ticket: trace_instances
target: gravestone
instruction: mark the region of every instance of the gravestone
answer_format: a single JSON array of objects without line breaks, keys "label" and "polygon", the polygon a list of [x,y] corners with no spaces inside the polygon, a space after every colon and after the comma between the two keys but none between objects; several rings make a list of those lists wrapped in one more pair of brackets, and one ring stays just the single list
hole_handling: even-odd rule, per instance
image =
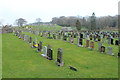
[{"label": "gravestone", "polygon": [[83,36],[85,40],[87,37],[87,35],[85,34]]},{"label": "gravestone", "polygon": [[80,34],[80,38],[83,38],[83,34],[81,32]]},{"label": "gravestone", "polygon": [[111,39],[111,44],[114,45],[113,41],[115,40],[112,38]]},{"label": "gravestone", "polygon": [[89,39],[89,35],[88,34],[86,39],[88,40]]},{"label": "gravestone", "polygon": [[101,50],[102,43],[100,41],[98,44],[98,51],[102,51]]},{"label": "gravestone", "polygon": [[103,43],[106,43],[106,39],[104,37],[102,40]]},{"label": "gravestone", "polygon": [[54,32],[53,37],[53,39],[56,39],[56,36]]},{"label": "gravestone", "polygon": [[92,33],[90,36],[90,40],[92,40]]},{"label": "gravestone", "polygon": [[43,54],[40,55],[44,57],[47,58],[47,47],[45,45],[43,49]]},{"label": "gravestone", "polygon": [[40,41],[40,43],[38,45],[38,52],[41,52],[42,50],[42,41]]},{"label": "gravestone", "polygon": [[26,34],[22,34],[22,40],[24,40],[24,35]]},{"label": "gravestone", "polygon": [[99,35],[98,37],[98,41],[101,41],[101,37]]},{"label": "gravestone", "polygon": [[110,55],[114,55],[112,52],[112,47],[108,47],[108,54]]},{"label": "gravestone", "polygon": [[62,39],[61,38],[61,36],[59,32],[58,34],[58,40]]},{"label": "gravestone", "polygon": [[94,49],[94,42],[92,40],[90,43],[90,49]]},{"label": "gravestone", "polygon": [[78,38],[78,47],[83,47],[83,42],[82,38]]},{"label": "gravestone", "polygon": [[74,38],[78,37],[77,36],[76,32],[75,34],[74,32]]},{"label": "gravestone", "polygon": [[120,57],[120,52],[118,52],[118,57]]},{"label": "gravestone", "polygon": [[29,43],[32,43],[32,37],[29,37]]},{"label": "gravestone", "polygon": [[89,42],[91,41],[87,40],[86,41],[86,47],[89,48]]},{"label": "gravestone", "polygon": [[47,52],[47,59],[49,60],[53,60],[53,50],[52,50],[50,45],[48,45]]},{"label": "gravestone", "polygon": [[100,52],[104,53],[105,51],[105,46],[101,46],[101,51]]},{"label": "gravestone", "polygon": [[24,41],[26,41],[26,35],[24,35]]},{"label": "gravestone", "polygon": [[98,41],[96,39],[96,35],[93,36],[94,40],[94,41]]},{"label": "gravestone", "polygon": [[74,38],[72,37],[70,37],[70,41],[73,45],[74,42]]},{"label": "gravestone", "polygon": [[66,41],[67,41],[67,36],[65,35],[63,35],[63,40]]},{"label": "gravestone", "polygon": [[108,44],[111,44],[111,38],[108,38]]},{"label": "gravestone", "polygon": [[119,41],[117,39],[115,42],[115,45],[119,45]]},{"label": "gravestone", "polygon": [[63,66],[64,62],[63,64],[63,52],[61,48],[58,48],[57,59],[57,65],[59,66]]}]

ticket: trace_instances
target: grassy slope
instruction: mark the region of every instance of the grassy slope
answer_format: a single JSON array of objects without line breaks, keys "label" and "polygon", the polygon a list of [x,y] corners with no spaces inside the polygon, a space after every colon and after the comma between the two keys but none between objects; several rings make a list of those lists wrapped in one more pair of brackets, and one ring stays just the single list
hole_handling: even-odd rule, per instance
[{"label": "grassy slope", "polygon": [[2,76],[2,34],[0,34],[0,80]]},{"label": "grassy slope", "polygon": [[[92,51],[86,48],[77,47],[77,46],[64,41],[48,39],[39,37],[32,34],[30,34],[31,36],[35,38],[36,36],[38,39],[38,41],[43,41],[43,46],[47,46],[48,44],[52,45],[53,51],[54,49],[53,54],[54,60],[50,61],[40,56],[41,53],[37,53],[36,50],[38,49],[34,49],[30,47],[30,44],[29,44],[15,36],[12,35],[14,34],[4,34],[3,37],[3,77],[8,77],[6,78],[14,77],[21,78],[19,77],[26,78],[96,78],[113,78],[118,77],[118,62],[117,58],[109,55],[101,54],[100,53],[96,51]],[[65,64],[63,67],[57,67],[55,63],[57,51],[58,48],[63,48],[63,56]],[[73,71],[68,68],[69,65],[76,67],[78,70],[77,72]]]}]

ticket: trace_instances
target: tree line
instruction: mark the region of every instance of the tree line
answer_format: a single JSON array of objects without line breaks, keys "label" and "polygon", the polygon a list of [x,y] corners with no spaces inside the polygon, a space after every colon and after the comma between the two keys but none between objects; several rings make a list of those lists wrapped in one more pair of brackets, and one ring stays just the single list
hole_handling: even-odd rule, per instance
[{"label": "tree line", "polygon": [[[77,19],[78,21],[79,19],[81,26],[81,27],[88,28],[88,29],[91,28],[93,23],[91,22],[92,20],[93,15],[91,16],[83,17],[71,16],[67,17],[63,16],[57,17],[52,18],[52,19],[51,23],[54,24],[61,25],[59,26],[67,27],[76,26]],[[95,25],[97,29],[104,29],[106,27],[117,27],[118,25],[118,16],[117,15],[115,16],[106,16],[98,17],[94,16],[95,21],[94,19],[95,24],[93,25]]]},{"label": "tree line", "polygon": [[[114,16],[107,16],[97,17],[96,18],[95,13],[93,13],[92,16],[81,17],[75,16],[71,16],[67,17],[63,16],[57,17],[53,17],[51,22],[48,23],[51,24],[55,24],[65,27],[77,27],[79,24],[80,29],[79,27],[79,31],[81,28],[91,29],[89,30],[98,29],[96,30],[100,29],[103,29],[107,27],[117,27],[118,25],[118,15]],[[25,19],[21,18],[17,19],[16,20],[16,24],[19,26],[24,26],[22,25],[27,23],[27,21]],[[40,18],[37,18],[35,23],[31,23],[37,25],[44,24],[43,21],[42,23]]]}]

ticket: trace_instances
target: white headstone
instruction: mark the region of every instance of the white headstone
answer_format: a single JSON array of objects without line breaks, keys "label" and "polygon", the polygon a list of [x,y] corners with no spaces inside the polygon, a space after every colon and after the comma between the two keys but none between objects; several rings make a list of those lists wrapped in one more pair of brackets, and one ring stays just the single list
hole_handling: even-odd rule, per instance
[{"label": "white headstone", "polygon": [[44,45],[43,54],[40,54],[44,57],[47,57],[47,47],[45,46]]}]

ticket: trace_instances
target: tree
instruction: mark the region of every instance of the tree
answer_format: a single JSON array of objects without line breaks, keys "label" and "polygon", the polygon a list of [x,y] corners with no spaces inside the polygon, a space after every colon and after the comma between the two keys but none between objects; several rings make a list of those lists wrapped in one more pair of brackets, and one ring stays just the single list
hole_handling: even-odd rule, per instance
[{"label": "tree", "polygon": [[37,22],[41,22],[41,18],[37,18],[36,20]]},{"label": "tree", "polygon": [[81,24],[79,20],[77,20],[76,23],[76,28],[79,32],[81,29]]},{"label": "tree", "polygon": [[96,30],[96,19],[94,11],[91,17],[91,30]]},{"label": "tree", "polygon": [[37,18],[36,20],[38,25],[40,25],[41,19],[42,18]]},{"label": "tree", "polygon": [[22,25],[27,23],[27,21],[25,19],[21,18],[17,19],[16,20],[16,24],[21,27],[24,26]]}]

